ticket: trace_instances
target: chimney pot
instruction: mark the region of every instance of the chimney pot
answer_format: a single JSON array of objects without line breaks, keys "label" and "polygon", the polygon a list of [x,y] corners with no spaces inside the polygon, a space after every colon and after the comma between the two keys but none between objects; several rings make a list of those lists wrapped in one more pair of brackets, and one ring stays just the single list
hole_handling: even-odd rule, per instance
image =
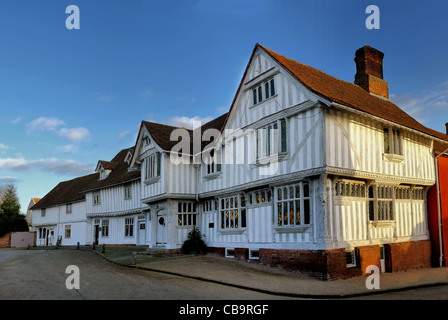
[{"label": "chimney pot", "polygon": [[374,94],[381,96],[388,99],[389,98],[388,91],[388,83],[383,78],[383,60],[384,54],[380,51],[369,46],[365,46],[356,50],[355,56],[356,70],[355,81],[354,83],[358,85],[368,92]]},{"label": "chimney pot", "polygon": [[446,124],[445,122],[446,131],[447,136],[448,134],[448,122]]}]

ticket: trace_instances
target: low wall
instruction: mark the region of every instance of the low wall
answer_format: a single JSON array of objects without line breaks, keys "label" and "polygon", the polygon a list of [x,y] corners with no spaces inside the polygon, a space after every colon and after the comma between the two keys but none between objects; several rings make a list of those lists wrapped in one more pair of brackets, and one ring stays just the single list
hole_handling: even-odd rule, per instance
[{"label": "low wall", "polygon": [[10,233],[10,247],[17,248],[22,248],[30,246],[30,247],[35,245],[36,241],[36,232],[14,232]]}]

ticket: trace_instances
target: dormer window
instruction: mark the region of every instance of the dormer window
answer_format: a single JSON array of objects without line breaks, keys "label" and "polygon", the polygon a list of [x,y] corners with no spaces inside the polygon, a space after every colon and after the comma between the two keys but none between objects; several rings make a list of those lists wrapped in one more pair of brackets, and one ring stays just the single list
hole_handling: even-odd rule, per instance
[{"label": "dormer window", "polygon": [[146,146],[150,145],[151,141],[149,137],[147,136],[143,138],[143,145]]},{"label": "dormer window", "polygon": [[132,159],[132,155],[133,156],[131,152],[129,150],[125,158],[124,162],[125,162],[129,165]]}]

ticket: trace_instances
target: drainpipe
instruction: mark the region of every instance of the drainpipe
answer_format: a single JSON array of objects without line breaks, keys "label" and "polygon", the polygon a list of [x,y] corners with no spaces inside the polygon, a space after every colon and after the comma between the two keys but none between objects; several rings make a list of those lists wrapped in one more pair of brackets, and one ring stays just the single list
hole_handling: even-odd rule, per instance
[{"label": "drainpipe", "polygon": [[435,163],[436,179],[436,185],[437,191],[436,189],[437,197],[438,221],[439,235],[439,250],[440,254],[439,259],[439,266],[442,267],[443,263],[443,247],[442,249],[443,244],[442,237],[442,222],[441,215],[440,194],[439,176],[438,169],[438,159],[441,155],[445,154],[448,150],[448,148],[434,158]]}]

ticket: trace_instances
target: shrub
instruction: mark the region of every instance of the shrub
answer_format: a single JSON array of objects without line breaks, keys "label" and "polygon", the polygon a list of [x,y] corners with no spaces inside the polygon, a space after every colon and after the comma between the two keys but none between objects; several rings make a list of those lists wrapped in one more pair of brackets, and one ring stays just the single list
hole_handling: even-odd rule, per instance
[{"label": "shrub", "polygon": [[182,251],[187,254],[192,253],[205,253],[207,248],[205,243],[202,238],[199,228],[195,227],[193,227],[193,229],[188,233],[187,238],[184,242],[182,246]]}]

